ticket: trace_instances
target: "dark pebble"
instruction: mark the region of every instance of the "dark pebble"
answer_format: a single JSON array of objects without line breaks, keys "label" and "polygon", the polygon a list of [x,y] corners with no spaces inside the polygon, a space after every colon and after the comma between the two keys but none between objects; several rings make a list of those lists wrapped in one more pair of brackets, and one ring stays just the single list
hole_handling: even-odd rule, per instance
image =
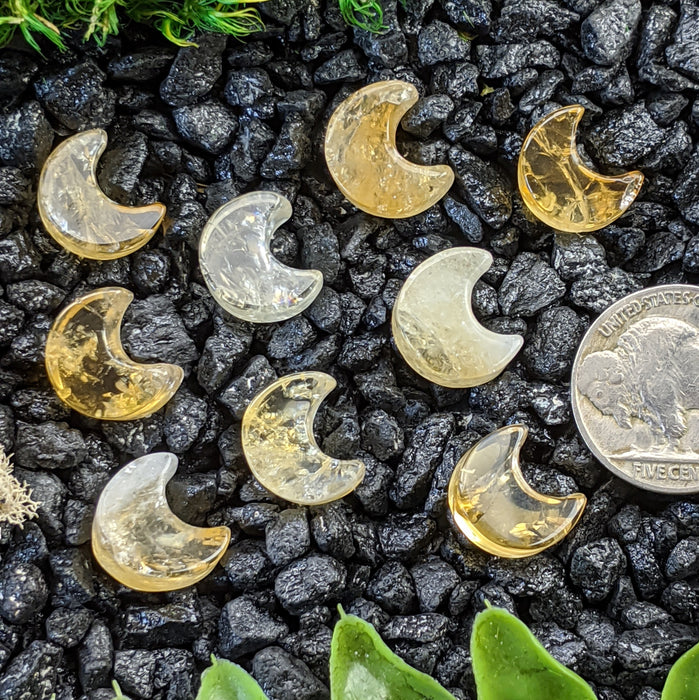
[{"label": "dark pebble", "polygon": [[292,614],[298,614],[311,607],[335,600],[341,595],[346,581],[346,569],[341,563],[329,556],[313,554],[291,563],[278,574],[275,581],[274,591],[281,605]]},{"label": "dark pebble", "polygon": [[252,661],[252,674],[269,700],[287,700],[292,697],[296,700],[327,700],[329,693],[327,687],[313,674],[305,663],[289,654],[281,648],[272,646],[257,653]]},{"label": "dark pebble", "polygon": [[226,658],[234,660],[243,655],[254,652],[277,642],[290,632],[287,625],[256,604],[253,598],[242,596],[230,601],[224,606],[219,623],[219,635],[221,650]]}]

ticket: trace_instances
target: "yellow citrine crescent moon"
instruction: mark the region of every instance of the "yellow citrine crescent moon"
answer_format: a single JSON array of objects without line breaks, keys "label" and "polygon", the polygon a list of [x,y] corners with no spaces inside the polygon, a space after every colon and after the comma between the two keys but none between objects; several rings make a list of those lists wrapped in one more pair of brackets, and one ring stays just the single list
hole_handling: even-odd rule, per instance
[{"label": "yellow citrine crescent moon", "polygon": [[583,163],[576,146],[576,132],[585,109],[579,105],[571,105],[551,112],[531,129],[523,144],[518,161],[518,184],[523,201],[532,213],[544,223],[559,231],[582,233],[596,231],[610,224],[626,211],[640,191],[644,178],[642,172],[634,171],[614,176],[606,176],[593,171]]},{"label": "yellow citrine crescent moon", "polygon": [[524,339],[519,335],[508,335],[492,332],[481,325],[474,315],[471,304],[471,296],[474,285],[492,263],[492,256],[485,250],[468,247],[456,247],[435,254],[415,268],[405,282],[395,300],[392,315],[392,332],[397,349],[413,370],[430,381],[443,386],[454,388],[473,387],[484,383],[498,375],[520,350]]},{"label": "yellow citrine crescent moon", "polygon": [[147,416],[158,410],[174,395],[182,381],[184,373],[181,367],[166,363],[144,364],[135,362],[125,353],[120,340],[121,321],[134,295],[126,289],[118,287],[107,287],[98,289],[77,298],[60,312],[48,334],[45,351],[45,362],[48,376],[58,396],[71,408],[90,417],[105,420],[131,420]]},{"label": "yellow citrine crescent moon", "polygon": [[67,138],[49,155],[43,167],[39,181],[37,196],[38,209],[46,230],[61,246],[81,257],[104,260],[118,258],[132,253],[150,240],[165,215],[165,206],[159,203],[136,207],[120,205],[106,196],[99,186],[96,175],[97,163],[107,144],[107,133],[101,129],[91,129]]},{"label": "yellow citrine crescent moon", "polygon": [[325,157],[331,176],[345,197],[361,210],[376,216],[390,218],[404,218],[416,215],[434,205],[448,192],[454,181],[454,173],[448,165],[423,166],[411,162],[401,156],[396,146],[396,132],[401,119],[418,100],[418,91],[412,84],[397,79],[374,83],[355,92],[340,104],[330,118],[325,136]]},{"label": "yellow citrine crescent moon", "polygon": [[244,194],[231,200],[214,212],[204,227],[199,241],[199,258],[202,275],[214,299],[227,311],[239,319],[257,323],[268,323],[286,320],[300,313],[312,304],[322,288],[323,276],[319,270],[292,268],[282,263],[271,254],[270,245],[274,232],[293,215],[291,204],[284,196],[270,191],[258,191]]},{"label": "yellow citrine crescent moon", "polygon": [[320,505],[343,497],[356,488],[364,477],[365,465],[361,460],[342,460],[324,454],[314,438],[313,423],[318,407],[336,386],[335,378],[322,372],[305,372],[284,376],[259,393],[248,406],[243,417],[241,438],[245,457],[254,476],[264,487],[284,500],[303,505]]},{"label": "yellow citrine crescent moon", "polygon": [[227,526],[203,528],[191,525],[178,518],[169,507],[165,487],[176,471],[178,460],[172,453],[154,453],[134,460],[117,472],[103,490],[98,501],[92,525],[92,548],[95,558],[104,570],[125,586],[140,591],[155,592],[176,590],[195,584],[211,572],[224,553],[229,543],[231,534]]},{"label": "yellow citrine crescent moon", "polygon": [[448,489],[448,503],[455,525],[473,544],[493,555],[509,558],[521,558],[534,555],[556,544],[575,526],[586,505],[586,498],[581,492],[563,497],[546,496],[535,491],[525,480],[519,465],[519,454],[528,432],[524,425],[511,425],[495,431],[478,442],[460,459],[453,472]]}]

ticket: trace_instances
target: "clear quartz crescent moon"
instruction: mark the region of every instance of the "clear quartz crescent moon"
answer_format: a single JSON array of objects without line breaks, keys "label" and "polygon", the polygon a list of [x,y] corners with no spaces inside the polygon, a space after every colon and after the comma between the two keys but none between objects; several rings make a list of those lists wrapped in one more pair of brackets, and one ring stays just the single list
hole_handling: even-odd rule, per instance
[{"label": "clear quartz crescent moon", "polygon": [[320,403],[337,386],[334,378],[322,372],[303,372],[282,377],[257,395],[246,409],[242,424],[242,445],[247,462],[255,478],[267,489],[284,500],[303,505],[320,505],[343,497],[355,489],[364,478],[365,464],[359,460],[342,460],[327,456],[319,447],[313,434],[313,422]]},{"label": "clear quartz crescent moon", "polygon": [[241,320],[259,323],[269,323],[288,319],[302,312],[312,303],[322,288],[323,276],[319,270],[290,268],[274,258],[270,251],[270,244],[274,233],[292,214],[291,203],[284,197],[272,191],[258,191],[242,195],[221,206],[209,219],[202,232],[199,245],[199,261],[203,277],[214,299],[228,312]]},{"label": "clear quartz crescent moon", "polygon": [[448,487],[448,503],[455,525],[473,544],[493,555],[509,558],[522,558],[537,554],[559,542],[575,525],[581,516],[586,504],[586,497],[578,492],[565,497],[546,496],[535,491],[525,480],[519,465],[519,454],[528,432],[524,425],[510,425],[488,435],[466,452],[455,467]]},{"label": "clear quartz crescent moon", "polygon": [[76,255],[86,258],[105,260],[126,256],[146,244],[156,231],[165,214],[165,206],[159,203],[138,207],[120,205],[106,196],[99,187],[96,174],[97,163],[107,144],[107,133],[101,129],[93,129],[69,137],[53,150],[44,164],[39,181],[37,196],[38,209],[46,230],[60,245]]},{"label": "clear quartz crescent moon", "polygon": [[166,495],[166,485],[176,472],[178,460],[174,454],[165,452],[147,455],[134,460],[117,472],[107,484],[99,498],[92,525],[92,548],[95,558],[105,571],[122,584],[135,590],[151,592],[172,591],[193,585],[209,574],[225,552],[231,537],[230,529],[224,526],[205,528],[195,527],[179,519],[169,507]]},{"label": "clear quartz crescent moon", "polygon": [[485,383],[498,375],[519,351],[523,343],[522,336],[498,334],[483,327],[476,318],[471,307],[471,296],[474,284],[492,263],[492,256],[485,250],[468,247],[456,247],[435,254],[415,268],[403,285],[394,303],[392,318],[392,332],[397,349],[413,370],[431,382],[451,388],[473,387]]},{"label": "clear quartz crescent moon", "polygon": [[585,109],[579,105],[572,105],[551,112],[531,129],[523,144],[518,161],[518,184],[523,201],[532,213],[544,223],[559,231],[581,233],[596,231],[610,224],[625,212],[640,192],[644,177],[638,170],[615,176],[606,176],[595,172],[583,163],[576,146],[576,132]]},{"label": "clear quartz crescent moon", "polygon": [[414,216],[434,205],[446,195],[455,180],[453,170],[447,165],[422,166],[406,160],[398,151],[396,145],[396,131],[403,116],[418,100],[418,92],[412,84],[398,80],[389,80],[371,84],[356,91],[340,104],[330,118],[325,136],[325,155],[330,174],[344,196],[358,208],[374,216],[397,219]]},{"label": "clear quartz crescent moon", "polygon": [[123,349],[120,338],[121,321],[134,296],[129,290],[119,287],[105,287],[80,296],[63,309],[56,318],[48,334],[45,351],[45,362],[48,376],[58,396],[71,408],[86,416],[104,420],[132,420],[150,415],[167,403],[181,384],[184,374],[181,367],[166,363],[147,364],[137,363],[130,359]]}]

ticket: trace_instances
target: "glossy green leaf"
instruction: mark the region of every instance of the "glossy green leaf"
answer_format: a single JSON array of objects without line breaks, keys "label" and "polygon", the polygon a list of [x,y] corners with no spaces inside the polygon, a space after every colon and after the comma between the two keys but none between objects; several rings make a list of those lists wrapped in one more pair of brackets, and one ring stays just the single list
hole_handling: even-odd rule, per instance
[{"label": "glossy green leaf", "polygon": [[661,700],[699,700],[699,643],[678,659],[672,667],[666,680],[662,693]]},{"label": "glossy green leaf", "polygon": [[471,655],[479,700],[595,700],[595,695],[585,681],[553,658],[522,622],[502,608],[489,608],[475,616],[471,639]]},{"label": "glossy green leaf", "polygon": [[242,668],[236,664],[224,659],[217,659],[212,655],[211,659],[212,665],[203,672],[201,679],[201,687],[195,700],[267,700],[266,696],[256,681]]},{"label": "glossy green leaf", "polygon": [[453,696],[429,676],[411,667],[391,651],[382,640],[372,625],[353,615],[348,615],[340,608],[341,618],[336,625],[332,637],[330,664],[330,683],[332,700],[454,700]]}]

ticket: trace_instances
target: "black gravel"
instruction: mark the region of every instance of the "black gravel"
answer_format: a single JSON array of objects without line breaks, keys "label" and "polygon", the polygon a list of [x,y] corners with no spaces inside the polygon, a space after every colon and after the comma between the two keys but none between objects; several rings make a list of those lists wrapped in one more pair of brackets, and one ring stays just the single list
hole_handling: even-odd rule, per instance
[{"label": "black gravel", "polygon": [[[528,623],[555,656],[588,679],[602,699],[656,700],[671,663],[699,639],[699,501],[644,493],[610,477],[583,446],[572,421],[567,394],[571,362],[581,335],[596,315],[628,292],[658,283],[699,281],[699,11],[694,3],[627,0],[412,0],[384,3],[388,32],[380,37],[345,27],[336,5],[273,0],[261,6],[268,29],[246,44],[216,36],[200,37],[200,48],[176,49],[140,26],[128,27],[102,50],[73,41],[64,55],[47,46],[44,59],[19,43],[0,53],[0,440],[41,504],[36,522],[0,531],[0,698],[11,700],[102,700],[113,678],[131,698],[191,700],[211,652],[237,661],[252,672],[272,700],[328,698],[328,656],[337,603],[371,621],[403,659],[430,673],[461,699],[475,698],[468,646],[472,617],[488,601],[513,611]],[[100,490],[119,465],[156,449],[179,454],[180,469],[167,490],[174,511],[193,524],[228,524],[234,539],[218,570],[192,590],[142,595],[115,584],[93,560],[89,544],[91,516]],[[453,245],[478,245],[492,252],[495,261],[473,292],[475,312],[489,329],[525,334],[525,348],[501,377],[472,391],[439,388],[412,374],[391,346],[389,313],[402,281],[426,256]],[[52,319],[67,299],[103,285],[122,285],[136,294],[121,331],[125,348],[136,360],[173,362],[185,368],[186,382],[168,406],[150,419],[104,424],[70,413],[55,397],[43,371],[43,347]],[[399,148],[417,163],[450,163],[457,173],[454,189],[440,204],[409,221],[376,220],[354,209],[335,188],[324,167],[321,138],[329,115],[342,98],[368,81],[400,78],[416,84],[421,100],[404,118]],[[526,477],[545,493],[586,492],[590,502],[581,523],[558,548],[526,561],[497,560],[468,546],[447,521],[446,485],[462,452],[495,428],[515,421],[531,427],[523,455]],[[276,234],[272,249],[285,263],[323,270],[326,287],[306,314],[281,324],[255,326],[235,321],[213,304],[197,267],[196,245],[203,224],[214,209],[239,193],[262,188],[282,192],[294,202],[294,217]],[[277,501],[251,478],[240,449],[240,417],[256,392],[284,373],[314,369],[332,373],[339,385],[315,420],[320,445],[337,457],[361,457],[368,467],[364,483],[341,503],[306,509]],[[532,124],[553,108],[576,102],[588,108],[580,134],[581,147],[603,172],[640,167],[647,179],[639,199],[624,217],[593,237],[558,235],[528,217],[517,193],[514,169],[522,140]],[[136,255],[110,262],[82,261],[63,251],[43,232],[34,204],[37,175],[52,146],[77,129],[107,128],[110,142],[100,164],[99,181],[109,196],[128,204],[162,201],[169,207],[164,231]]]}]

